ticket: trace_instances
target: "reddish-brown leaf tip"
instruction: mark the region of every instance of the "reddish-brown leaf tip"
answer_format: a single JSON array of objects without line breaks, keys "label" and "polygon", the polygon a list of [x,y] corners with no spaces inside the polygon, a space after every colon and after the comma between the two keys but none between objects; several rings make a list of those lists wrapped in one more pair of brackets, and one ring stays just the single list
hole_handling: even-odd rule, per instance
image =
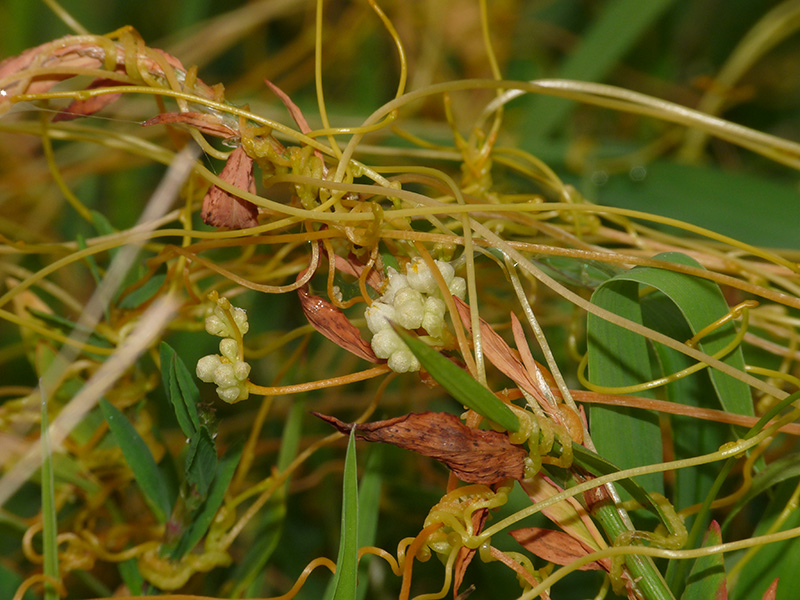
[{"label": "reddish-brown leaf tip", "polygon": [[[387,420],[354,425],[357,440],[388,443],[436,459],[449,467],[458,478],[467,483],[492,484],[508,479],[522,479],[524,475],[524,459],[528,455],[523,447],[512,444],[505,433],[469,428],[454,415],[447,413],[426,412],[413,413]],[[343,433],[349,433],[353,425],[319,413],[312,414],[327,422]]]}]

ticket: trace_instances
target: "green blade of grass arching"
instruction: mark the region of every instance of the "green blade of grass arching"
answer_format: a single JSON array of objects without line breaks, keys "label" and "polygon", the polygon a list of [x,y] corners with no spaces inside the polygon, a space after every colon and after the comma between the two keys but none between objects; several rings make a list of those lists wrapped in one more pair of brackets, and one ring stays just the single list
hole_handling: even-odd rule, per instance
[{"label": "green blade of grass arching", "polygon": [[[359,486],[358,501],[359,518],[358,523],[358,548],[374,545],[376,540],[382,482],[381,469],[385,447],[378,445],[373,445],[370,450],[370,455]],[[368,589],[368,571],[370,556],[365,556],[359,565],[359,582],[365,582],[357,587],[357,600],[363,600],[366,596]]]},{"label": "green blade of grass arching", "polygon": [[[56,581],[59,581],[59,572],[57,539],[57,524],[54,491],[54,474],[49,432],[47,401],[42,390],[41,414],[41,439],[42,449],[41,486],[43,552],[43,570],[45,575]],[[45,584],[44,600],[58,600],[59,594],[51,584]]]},{"label": "green blade of grass arching", "polygon": [[339,552],[332,586],[333,592],[332,600],[353,600],[356,596],[358,567],[358,541],[359,537],[358,526],[359,519],[358,510],[358,487],[355,442],[355,429],[350,432],[345,460],[343,483],[343,500]]},{"label": "green blade of grass arching", "polygon": [[[639,295],[642,285],[654,288],[675,306],[674,314],[683,320],[691,336],[729,312],[729,308],[718,286],[712,282],[665,269],[638,267],[616,276],[599,287],[592,298],[593,303],[634,321],[648,325],[644,304]],[[661,375],[653,372],[647,341],[642,336],[590,314],[587,323],[590,380],[599,385],[616,387],[642,383]],[[591,407],[590,414],[593,437],[599,452],[621,468],[639,466],[661,462],[660,433],[655,414],[629,409]],[[720,405],[729,412],[752,415],[752,404],[748,385],[712,368],[707,374]],[[714,354],[725,348],[735,337],[735,327],[728,322],[700,341],[697,347],[708,354]],[[686,255],[675,253],[664,253],[655,258],[698,268],[698,263]],[[738,348],[720,359],[739,370],[745,369],[742,351]],[[662,492],[663,486],[660,475],[642,477],[640,481],[650,490]],[[658,347],[662,361],[670,355]],[[626,436],[620,436],[619,431],[626,431]]]},{"label": "green blade of grass arching", "polygon": [[109,428],[144,495],[145,500],[156,518],[161,523],[166,522],[171,509],[171,504],[166,484],[149,449],[144,441],[124,414],[103,398],[99,402]]},{"label": "green blade of grass arching", "polygon": [[444,389],[459,402],[509,431],[514,432],[519,431],[519,421],[516,415],[500,400],[490,391],[437,351],[418,339],[401,330],[397,329],[398,333],[421,364]]}]

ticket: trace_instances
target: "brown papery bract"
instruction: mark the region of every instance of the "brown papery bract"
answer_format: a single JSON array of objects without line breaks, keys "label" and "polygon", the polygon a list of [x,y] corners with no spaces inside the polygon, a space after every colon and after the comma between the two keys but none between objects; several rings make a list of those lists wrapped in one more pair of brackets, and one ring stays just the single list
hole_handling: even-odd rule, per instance
[{"label": "brown papery bract", "polygon": [[507,479],[523,479],[524,463],[527,452],[522,446],[512,444],[505,433],[469,428],[454,415],[447,413],[426,412],[413,413],[387,420],[361,424],[352,424],[318,413],[313,414],[329,423],[341,432],[347,434],[354,428],[358,440],[388,443],[435,459],[447,465],[459,479],[465,482],[490,485]]},{"label": "brown papery bract", "polygon": [[[258,222],[257,217],[258,211],[255,205],[224,190],[214,185],[209,190],[204,197],[202,207],[202,219],[206,224],[227,229],[242,229],[257,226]],[[221,173],[220,178],[236,187],[254,194],[256,190],[253,174],[253,159],[245,153],[244,149],[240,146],[231,153]]]}]

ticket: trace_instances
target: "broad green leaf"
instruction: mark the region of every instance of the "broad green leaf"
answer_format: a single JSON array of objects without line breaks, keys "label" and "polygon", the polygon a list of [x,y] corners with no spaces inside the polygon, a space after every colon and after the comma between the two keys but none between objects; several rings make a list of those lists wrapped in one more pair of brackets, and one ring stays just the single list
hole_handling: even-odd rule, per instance
[{"label": "broad green leaf", "polygon": [[143,493],[149,507],[159,522],[164,523],[169,515],[171,508],[167,486],[147,445],[124,414],[105,399],[101,399],[99,403],[111,432]]},{"label": "broad green leaf", "polygon": [[185,467],[185,481],[192,489],[191,497],[193,501],[189,503],[190,508],[193,508],[206,499],[210,485],[216,474],[217,460],[217,453],[216,446],[206,426],[202,426],[192,437],[187,452]]},{"label": "broad green leaf", "polygon": [[398,329],[398,333],[421,364],[442,387],[459,402],[513,433],[519,430],[519,422],[517,416],[501,401],[494,394],[441,354],[423,342],[403,331]]},{"label": "broad green leaf", "polygon": [[723,170],[712,165],[699,165],[679,164],[665,160],[656,160],[646,165],[646,175],[642,181],[633,181],[627,174],[610,177],[606,184],[597,190],[599,203],[638,211],[645,207],[647,212],[688,222],[748,243],[769,248],[799,248],[800,242],[794,218],[780,218],[795,214],[797,205],[797,190],[791,181],[783,181],[768,174],[759,175],[741,170]]},{"label": "broad green leaf", "polygon": [[357,581],[358,541],[358,525],[359,517],[357,472],[355,442],[355,430],[351,430],[348,443],[345,461],[343,484],[343,501],[339,549],[336,568],[333,581],[333,600],[353,600],[356,596]]},{"label": "broad green leaf", "polygon": [[240,460],[243,448],[242,446],[234,446],[228,450],[222,458],[218,461],[215,475],[211,484],[208,496],[187,530],[179,542],[173,554],[174,557],[179,557],[192,550],[203,537],[207,531],[224,500],[227,491]]},{"label": "broad green leaf", "polygon": [[[57,539],[57,520],[55,500],[53,462],[49,434],[49,425],[47,401],[42,390],[41,413],[41,443],[42,447],[41,486],[43,553],[43,568],[44,574],[56,580],[60,580]],[[44,594],[45,600],[57,600],[60,596],[52,585],[46,583]]]},{"label": "broad green leaf", "polygon": [[[697,558],[694,563],[689,576],[687,585],[680,600],[727,600],[726,583],[726,574],[724,560],[722,554],[714,554]],[[718,523],[714,520],[710,525],[703,542],[703,547],[714,546],[723,543]]]},{"label": "broad green leaf", "polygon": [[188,437],[192,437],[200,426],[200,421],[197,408],[199,400],[199,391],[190,372],[183,361],[168,344],[162,342],[160,348],[161,370],[164,387],[182,431]]}]

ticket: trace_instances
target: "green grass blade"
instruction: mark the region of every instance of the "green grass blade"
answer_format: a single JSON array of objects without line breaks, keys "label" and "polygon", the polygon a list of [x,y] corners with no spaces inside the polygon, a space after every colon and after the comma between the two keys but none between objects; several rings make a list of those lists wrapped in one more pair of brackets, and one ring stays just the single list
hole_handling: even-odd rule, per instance
[{"label": "green grass blade", "polygon": [[398,329],[398,333],[422,365],[443,388],[459,402],[509,431],[514,432],[519,431],[519,421],[516,415],[501,401],[494,394],[441,354],[423,342],[403,331]]},{"label": "green grass blade", "polygon": [[358,487],[355,442],[355,432],[351,430],[348,443],[345,461],[343,484],[343,501],[340,540],[336,569],[333,582],[333,600],[353,600],[356,596],[357,581],[358,543],[358,523],[359,519],[358,510]]},{"label": "green grass blade", "polygon": [[162,380],[168,397],[171,403],[181,429],[187,437],[192,437],[200,426],[200,421],[197,408],[199,400],[199,391],[191,374],[185,364],[173,349],[167,343],[161,342],[160,352]]},{"label": "green grass blade", "polygon": [[99,403],[109,427],[143,493],[149,507],[160,523],[165,523],[171,509],[167,486],[147,445],[124,414],[105,399],[101,399]]},{"label": "green grass blade", "polygon": [[[623,469],[661,462],[662,458],[660,429],[657,415],[652,412],[623,407],[607,407],[591,406],[589,410],[592,438],[599,454]],[[646,340],[637,334],[590,314],[587,321],[588,357],[588,367],[589,379],[595,384],[609,386],[625,386],[653,379]],[[592,296],[592,302],[634,322],[642,322],[642,314],[638,296],[638,284],[612,280],[598,288]],[[663,493],[663,482],[661,474],[650,474],[638,478],[639,482],[649,490]],[[652,397],[652,393],[645,392],[640,395]]]},{"label": "green grass blade", "polygon": [[[42,449],[41,486],[41,495],[43,528],[42,532],[43,540],[43,568],[44,574],[56,580],[60,580],[57,541],[57,523],[54,490],[54,473],[52,455],[52,449],[50,443],[47,402],[42,389],[41,416],[41,439]],[[45,584],[44,600],[58,600],[59,594],[51,584]]]},{"label": "green grass blade", "polygon": [[[555,76],[560,78],[587,81],[602,81],[662,14],[675,0],[613,0],[604,4],[600,16],[594,21],[592,26],[582,37],[579,43],[564,61]],[[537,140],[548,137],[562,126],[574,103],[560,98],[539,95],[530,105],[528,112],[530,116],[521,129],[527,137]]]},{"label": "green grass blade", "polygon": [[[724,560],[722,554],[715,554],[697,558],[692,567],[686,588],[681,596],[681,600],[701,600],[723,598],[727,598],[726,587],[726,574]],[[715,520],[710,526],[703,542],[703,547],[718,545],[722,543],[722,538],[719,526]]]}]

